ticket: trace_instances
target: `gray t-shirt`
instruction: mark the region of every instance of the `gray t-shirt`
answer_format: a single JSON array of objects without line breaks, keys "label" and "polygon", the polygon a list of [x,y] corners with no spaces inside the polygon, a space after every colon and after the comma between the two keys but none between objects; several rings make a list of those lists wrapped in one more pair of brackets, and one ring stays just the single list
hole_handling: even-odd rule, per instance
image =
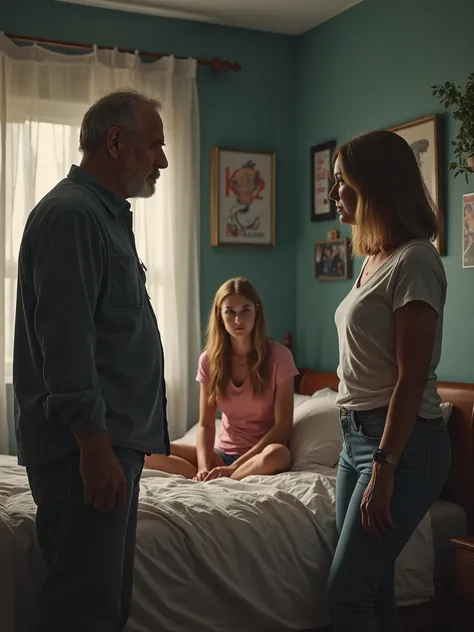
[{"label": "gray t-shirt", "polygon": [[437,392],[435,372],[440,359],[442,342],[443,314],[446,297],[447,285],[444,269],[438,252],[429,240],[416,240],[407,243],[395,250],[367,282],[358,288],[359,279],[335,312],[339,343],[339,365],[337,371],[340,381],[337,405],[356,410],[368,410],[388,405],[398,378],[395,341],[395,311],[412,301],[424,301],[438,313],[438,318],[432,358],[427,383],[422,397],[419,414],[424,418],[431,419],[440,416],[440,400]]}]

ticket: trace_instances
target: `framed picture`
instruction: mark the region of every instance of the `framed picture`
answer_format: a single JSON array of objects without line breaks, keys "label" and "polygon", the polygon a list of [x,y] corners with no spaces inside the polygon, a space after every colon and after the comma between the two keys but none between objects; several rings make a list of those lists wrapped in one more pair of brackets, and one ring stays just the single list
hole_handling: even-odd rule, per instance
[{"label": "framed picture", "polygon": [[440,232],[435,244],[440,254],[445,255],[445,244],[444,221],[445,212],[444,205],[444,178],[443,159],[442,117],[438,115],[432,115],[406,124],[393,127],[389,130],[395,132],[404,138],[413,150],[424,179],[427,188],[435,204],[440,220]]},{"label": "framed picture", "polygon": [[474,193],[463,195],[463,243],[462,268],[474,268]]},{"label": "framed picture", "polygon": [[332,164],[332,156],[336,145],[335,141],[325,143],[311,147],[311,221],[327,221],[335,218],[336,212],[335,202],[329,199],[329,193],[333,185]]},{"label": "framed picture", "polygon": [[315,278],[322,281],[344,280],[352,277],[352,259],[350,253],[350,239],[346,238],[340,238],[335,240],[328,240],[315,243],[314,257],[315,273]]},{"label": "framed picture", "polygon": [[223,148],[213,148],[211,154],[211,245],[275,246],[275,154],[271,152]]}]

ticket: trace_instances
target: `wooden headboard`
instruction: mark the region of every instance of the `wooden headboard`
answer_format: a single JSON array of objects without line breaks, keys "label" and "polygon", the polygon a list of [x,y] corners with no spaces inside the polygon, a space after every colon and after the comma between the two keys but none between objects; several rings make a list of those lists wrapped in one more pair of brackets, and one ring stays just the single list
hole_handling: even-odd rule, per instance
[{"label": "wooden headboard", "polygon": [[[466,383],[438,382],[438,391],[443,402],[449,402],[453,404],[453,408],[448,425],[452,448],[452,463],[449,476],[441,497],[462,506],[467,511],[469,529],[469,533],[474,534],[474,384]],[[300,378],[295,380],[295,392],[302,394],[311,395],[316,391],[327,387],[337,390],[339,381],[335,372],[318,372],[307,369],[300,369]],[[291,334],[287,333],[285,337],[285,345],[292,349]]]}]

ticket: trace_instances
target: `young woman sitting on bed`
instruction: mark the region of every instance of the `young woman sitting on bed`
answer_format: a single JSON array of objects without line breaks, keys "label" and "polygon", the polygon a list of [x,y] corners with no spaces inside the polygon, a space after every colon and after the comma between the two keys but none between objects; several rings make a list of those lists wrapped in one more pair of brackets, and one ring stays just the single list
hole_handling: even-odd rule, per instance
[{"label": "young woman sitting on bed", "polygon": [[[145,467],[180,475],[200,481],[207,481],[221,477],[229,477],[239,481],[249,475],[269,475],[286,471],[291,465],[290,453],[287,446],[292,432],[294,399],[294,378],[298,373],[290,350],[267,337],[264,313],[260,297],[250,282],[242,277],[229,280],[220,287],[215,296],[209,318],[206,349],[201,355],[196,379],[200,382],[200,414],[197,447],[171,443],[171,456],[151,455],[145,459]],[[222,427],[218,447],[214,449],[217,407],[222,411]]]}]

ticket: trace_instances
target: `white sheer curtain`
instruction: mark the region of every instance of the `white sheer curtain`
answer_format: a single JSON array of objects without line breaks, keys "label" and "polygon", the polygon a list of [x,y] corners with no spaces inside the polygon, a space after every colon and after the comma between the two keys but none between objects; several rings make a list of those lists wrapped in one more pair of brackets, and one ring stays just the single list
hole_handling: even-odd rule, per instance
[{"label": "white sheer curtain", "polygon": [[199,119],[196,80],[196,62],[168,57],[152,63],[142,62],[138,55],[96,50],[89,54],[67,55],[49,51],[39,46],[18,46],[0,33],[0,277],[5,278],[5,292],[0,294],[0,360],[0,419],[0,453],[7,452],[8,436],[5,388],[11,381],[18,250],[26,218],[37,201],[68,172],[70,165],[79,161],[78,140],[80,122],[89,105],[103,94],[112,90],[127,87],[143,92],[161,101],[169,168],[163,173],[154,196],[147,200],[137,200],[132,202],[138,251],[147,268],[148,290],[157,315],[164,347],[170,431],[172,438],[180,436],[197,413],[197,391],[194,379],[200,348],[199,289]]}]

